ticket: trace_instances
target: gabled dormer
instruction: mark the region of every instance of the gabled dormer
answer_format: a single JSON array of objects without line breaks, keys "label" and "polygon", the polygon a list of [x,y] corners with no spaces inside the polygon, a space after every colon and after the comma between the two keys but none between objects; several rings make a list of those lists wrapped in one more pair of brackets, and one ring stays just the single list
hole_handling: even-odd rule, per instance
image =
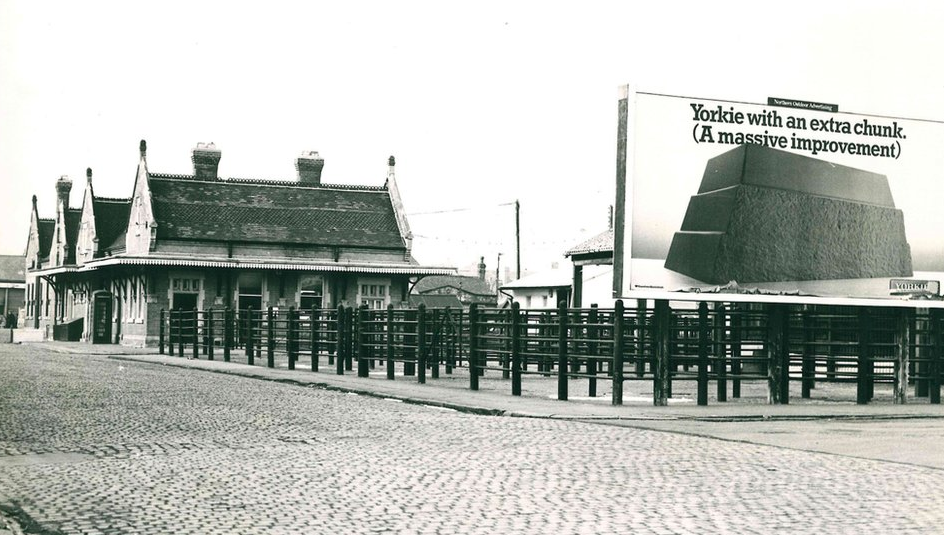
[{"label": "gabled dormer", "polygon": [[125,246],[127,254],[136,255],[145,255],[154,249],[157,233],[157,225],[154,217],[149,182],[149,175],[146,162],[146,140],[140,140],[140,157],[133,194],[131,199],[130,212],[125,237]]},{"label": "gabled dormer", "polygon": [[48,256],[55,224],[55,220],[45,219],[41,219],[38,214],[37,205],[37,198],[34,194],[32,198],[32,207],[29,234],[25,256],[25,267],[27,271],[32,270],[40,269],[44,258]]},{"label": "gabled dormer", "polygon": [[124,236],[127,230],[129,215],[130,199],[114,199],[95,197],[92,181],[92,171],[89,167],[87,171],[87,183],[83,198],[81,217],[76,245],[76,264],[80,265],[107,254],[112,250],[124,248]]},{"label": "gabled dormer", "polygon": [[83,197],[82,208],[79,230],[76,247],[76,265],[82,265],[92,259],[98,251],[98,241],[95,230],[94,195],[92,184],[92,171],[89,167],[87,170],[87,182]]}]

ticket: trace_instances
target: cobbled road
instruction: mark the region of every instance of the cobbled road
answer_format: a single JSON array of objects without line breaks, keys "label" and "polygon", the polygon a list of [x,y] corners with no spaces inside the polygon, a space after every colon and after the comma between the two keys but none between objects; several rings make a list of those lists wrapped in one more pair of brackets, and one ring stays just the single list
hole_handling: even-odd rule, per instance
[{"label": "cobbled road", "polygon": [[944,472],[936,469],[652,431],[564,421],[472,415],[313,388],[94,356],[57,354],[37,347],[0,345],[0,509],[16,516],[31,532],[53,534],[452,533],[693,533],[944,533]]}]

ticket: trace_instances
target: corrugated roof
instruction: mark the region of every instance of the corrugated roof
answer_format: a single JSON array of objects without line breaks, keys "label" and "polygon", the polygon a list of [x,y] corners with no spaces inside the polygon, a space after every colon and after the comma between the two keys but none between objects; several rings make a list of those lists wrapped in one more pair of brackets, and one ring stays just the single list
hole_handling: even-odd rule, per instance
[{"label": "corrugated roof", "polygon": [[192,239],[281,243],[287,244],[331,246],[354,246],[405,249],[405,244],[399,232],[394,211],[387,190],[379,188],[335,188],[327,186],[304,186],[297,183],[202,181],[186,178],[152,175],[149,182],[157,228],[157,239]]},{"label": "corrugated roof", "polygon": [[477,277],[465,276],[460,276],[433,276],[425,277],[417,282],[413,290],[415,293],[424,294],[439,288],[448,287],[455,288],[467,293],[475,295],[485,295],[490,296],[495,293],[488,285],[485,281]]},{"label": "corrugated roof", "polygon": [[614,247],[614,232],[612,228],[573,247],[566,252],[564,256],[572,256],[578,254],[584,254],[612,252]]},{"label": "corrugated roof", "polygon": [[4,282],[25,283],[25,256],[11,255],[0,255],[0,281]]}]

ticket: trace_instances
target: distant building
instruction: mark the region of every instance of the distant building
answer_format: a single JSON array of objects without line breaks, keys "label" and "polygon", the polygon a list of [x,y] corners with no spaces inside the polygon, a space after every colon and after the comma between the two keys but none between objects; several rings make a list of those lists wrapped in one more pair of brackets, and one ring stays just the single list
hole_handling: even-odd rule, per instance
[{"label": "distant building", "polygon": [[57,182],[57,207],[54,219],[40,219],[34,200],[26,259],[26,323],[47,333],[58,323],[84,322],[81,338],[98,343],[156,344],[161,309],[300,307],[328,308],[343,304],[383,308],[390,302],[398,306],[407,304],[411,280],[418,276],[453,274],[454,269],[422,267],[411,256],[412,238],[395,179],[393,156],[389,158],[386,182],[381,186],[328,185],[320,181],[324,162],[316,152],[306,152],[296,160],[298,180],[280,181],[222,178],[216,176],[221,153],[213,144],[200,144],[192,151],[193,175],[156,174],[147,169],[146,144],[142,140],[135,182],[129,199],[108,199],[95,196],[89,169],[81,208],[68,207],[71,182],[66,176]]},{"label": "distant building", "polygon": [[572,306],[577,308],[588,307],[592,304],[606,306],[614,301],[612,296],[613,258],[613,229],[611,228],[573,247],[566,252],[565,256],[570,258],[573,264],[572,285]]},{"label": "distant building", "polygon": [[519,279],[505,284],[501,286],[502,292],[508,295],[524,309],[546,309],[557,308],[558,304],[562,301],[569,306],[571,289],[571,274],[565,270],[553,269],[528,275]]},{"label": "distant building", "polygon": [[444,308],[448,307],[456,310],[460,310],[467,308],[459,300],[457,296],[453,295],[437,295],[433,294],[427,295],[416,295],[410,294],[410,305],[413,307],[419,307],[421,304],[427,308]]},{"label": "distant building", "polygon": [[12,327],[19,322],[20,309],[24,306],[25,298],[26,278],[24,264],[24,255],[0,255],[0,325],[7,327]]},{"label": "distant building", "polygon": [[[434,296],[453,296],[466,310],[471,304],[476,303],[482,306],[495,306],[497,302],[497,295],[495,290],[491,288],[485,280],[486,267],[482,256],[478,265],[479,277],[453,275],[443,276],[429,276],[421,278],[415,285],[411,294],[411,303],[425,302],[427,307],[431,306],[429,299]],[[448,302],[443,299],[438,302]]]}]

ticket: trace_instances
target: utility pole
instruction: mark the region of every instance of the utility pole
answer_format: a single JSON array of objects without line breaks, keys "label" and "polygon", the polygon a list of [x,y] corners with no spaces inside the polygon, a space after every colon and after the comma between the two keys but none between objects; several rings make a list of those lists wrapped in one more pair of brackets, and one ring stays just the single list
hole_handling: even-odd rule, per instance
[{"label": "utility pole", "polygon": [[516,198],[515,205],[516,238],[516,279],[521,279],[520,236],[520,203]]},{"label": "utility pole", "polygon": [[500,264],[501,252],[497,253],[496,274],[496,301],[500,300],[501,291],[500,290]]}]

